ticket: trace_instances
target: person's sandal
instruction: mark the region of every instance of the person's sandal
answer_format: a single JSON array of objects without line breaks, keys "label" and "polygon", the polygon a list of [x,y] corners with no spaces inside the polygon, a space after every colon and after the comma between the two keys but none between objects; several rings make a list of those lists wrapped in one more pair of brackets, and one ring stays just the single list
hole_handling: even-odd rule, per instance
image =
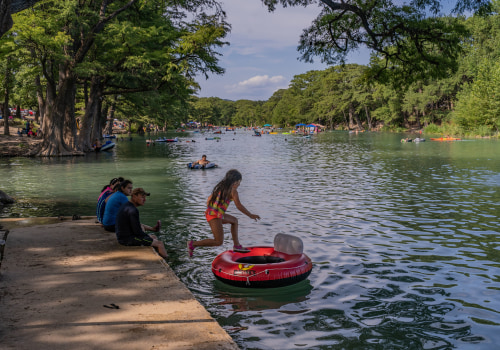
[{"label": "person's sandal", "polygon": [[235,246],[237,245],[233,246],[233,251],[235,252],[246,253],[250,252],[250,249],[246,248],[241,245],[239,245]]},{"label": "person's sandal", "polygon": [[193,244],[193,241],[191,240],[187,242],[187,244],[188,254],[190,258],[194,255],[193,254],[195,248]]}]

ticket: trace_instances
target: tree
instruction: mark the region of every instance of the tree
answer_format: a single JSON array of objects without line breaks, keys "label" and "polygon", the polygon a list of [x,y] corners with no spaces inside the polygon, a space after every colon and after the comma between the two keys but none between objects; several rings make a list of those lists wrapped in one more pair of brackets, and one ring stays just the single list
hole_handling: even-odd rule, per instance
[{"label": "tree", "polygon": [[4,135],[10,135],[9,118],[10,114],[9,105],[10,105],[11,93],[15,85],[15,78],[14,69],[17,65],[16,51],[16,47],[12,36],[7,36],[0,39],[0,57],[2,58],[0,62],[0,85],[1,89],[0,94],[3,98],[3,101],[0,105],[0,111],[3,116],[4,126]]},{"label": "tree", "polygon": [[13,25],[13,21],[11,15],[19,12],[27,8],[42,0],[0,0],[0,37],[4,35]]},{"label": "tree", "polygon": [[[344,1],[320,0],[321,12],[309,28],[305,29],[301,35],[299,49],[302,60],[311,61],[316,57],[329,64],[343,64],[348,54],[362,47],[367,47],[383,59],[385,63],[377,67],[378,71],[393,67],[399,67],[407,79],[426,71],[436,76],[445,76],[448,69],[456,70],[456,60],[460,51],[460,43],[466,32],[463,22],[457,18],[442,16],[440,2],[436,0],[425,0],[406,2],[384,0],[380,1],[348,0]],[[453,8],[448,9],[449,14],[459,14],[469,11],[484,13],[490,11],[490,2],[486,0],[457,0]],[[262,0],[270,11],[275,11],[277,3],[286,6],[307,6],[318,2],[314,0]]]},{"label": "tree", "polygon": [[[226,35],[228,27],[224,20],[225,15],[215,0],[186,0],[177,2],[167,9],[167,3],[162,1],[127,0],[111,1],[105,0],[84,2],[71,0],[63,2],[43,3],[23,13],[23,20],[16,21],[25,46],[35,53],[47,82],[45,110],[46,114],[42,126],[43,143],[38,155],[49,156],[72,155],[88,150],[92,138],[99,134],[102,126],[102,107],[108,105],[114,105],[113,111],[142,116],[149,112],[160,121],[166,122],[165,106],[171,106],[169,116],[176,115],[179,119],[185,117],[185,104],[188,98],[198,88],[194,78],[198,73],[222,73],[223,69],[218,66],[217,54],[213,48],[226,44],[219,39]],[[81,114],[80,134],[77,138],[75,117],[77,113],[75,101],[83,96],[85,112]],[[88,92],[79,94],[80,84],[88,86]],[[206,8],[215,13],[211,16],[202,11]],[[191,21],[186,21],[187,11],[191,17]],[[111,96],[110,102],[106,104],[106,96]]]}]

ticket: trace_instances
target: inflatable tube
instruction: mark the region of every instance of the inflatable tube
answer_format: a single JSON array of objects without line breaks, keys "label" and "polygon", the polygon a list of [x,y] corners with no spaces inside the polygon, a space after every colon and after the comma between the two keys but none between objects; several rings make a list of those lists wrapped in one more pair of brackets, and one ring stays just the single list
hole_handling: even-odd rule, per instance
[{"label": "inflatable tube", "polygon": [[275,250],[274,247],[248,247],[250,253],[241,253],[230,250],[224,252],[218,255],[212,262],[212,271],[217,279],[230,285],[249,288],[269,288],[287,286],[301,281],[307,278],[311,272],[312,268],[312,263],[309,257],[303,253],[299,254],[289,254]]},{"label": "inflatable tube", "polygon": [[188,163],[187,166],[188,168],[193,169],[204,169],[215,168],[218,166],[214,163],[210,163],[204,166],[203,166],[199,164],[195,164],[193,167],[192,163]]},{"label": "inflatable tube", "polygon": [[163,138],[159,138],[154,141],[157,142],[178,142],[178,138],[170,139],[168,139],[164,137]]}]

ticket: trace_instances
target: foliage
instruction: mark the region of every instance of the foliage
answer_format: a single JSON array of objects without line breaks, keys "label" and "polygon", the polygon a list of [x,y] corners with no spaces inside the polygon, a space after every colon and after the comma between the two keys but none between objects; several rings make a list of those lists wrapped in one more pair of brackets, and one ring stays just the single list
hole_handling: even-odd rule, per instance
[{"label": "foliage", "polygon": [[[361,47],[367,47],[384,61],[377,68],[383,70],[397,68],[398,80],[422,79],[421,73],[434,77],[444,77],[448,70],[457,70],[456,60],[460,52],[460,44],[467,32],[462,22],[455,17],[445,16],[440,2],[436,0],[425,0],[406,2],[384,0],[378,1],[349,0],[345,1],[319,0],[321,11],[310,27],[305,29],[301,35],[299,50],[304,61],[311,61],[316,57],[329,64],[345,63],[347,56]],[[452,10],[446,9],[450,13],[459,14],[469,11],[480,13],[488,13],[490,9],[490,2],[485,0],[474,1],[468,0],[457,0]],[[285,6],[306,6],[319,3],[315,0],[261,0],[273,12],[278,4]]]},{"label": "foliage", "polygon": [[[288,88],[278,90],[266,101],[229,101],[214,97],[200,98],[194,96],[199,87],[195,77],[224,73],[219,65],[217,49],[228,43],[223,41],[230,28],[220,4],[214,0],[183,0],[175,2],[134,0],[132,5],[111,19],[105,21],[98,1],[70,1],[61,2],[45,1],[15,16],[15,26],[11,35],[3,35],[0,47],[0,69],[3,73],[14,72],[12,79],[0,79],[0,95],[9,93],[10,102],[26,107],[43,106],[40,101],[49,101],[50,87],[62,84],[60,67],[66,65],[75,84],[72,104],[66,114],[83,120],[111,116],[126,120],[135,128],[152,123],[165,127],[177,127],[180,123],[195,120],[207,125],[257,126],[267,123],[283,127],[293,126],[298,123],[318,123],[333,129],[366,129],[401,130],[407,128],[422,128],[429,133],[486,135],[498,131],[500,124],[500,63],[500,2],[457,0],[457,13],[471,8],[476,14],[468,18],[442,15],[439,1],[425,0],[407,4],[393,1],[371,2],[352,0],[337,3],[329,0],[320,0],[321,14],[302,35],[299,49],[305,61],[318,57],[334,65],[322,71],[311,71],[295,75]],[[343,64],[347,54],[364,45],[374,50],[370,65]],[[287,6],[312,5],[315,0],[262,0],[273,11],[278,3]],[[120,0],[110,3],[107,14],[130,2]],[[99,123],[89,124],[85,128],[100,128]]]},{"label": "foliage", "polygon": [[441,130],[439,126],[435,124],[432,123],[428,125],[422,130],[426,133],[433,134],[437,134],[441,133]]}]

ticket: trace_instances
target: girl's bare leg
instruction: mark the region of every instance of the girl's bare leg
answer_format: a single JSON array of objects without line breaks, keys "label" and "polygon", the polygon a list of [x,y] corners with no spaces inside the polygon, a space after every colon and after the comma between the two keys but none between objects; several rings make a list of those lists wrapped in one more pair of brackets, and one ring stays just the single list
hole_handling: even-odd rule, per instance
[{"label": "girl's bare leg", "polygon": [[209,224],[211,228],[214,238],[212,239],[209,238],[198,241],[193,241],[193,247],[204,246],[219,246],[223,244],[224,235],[223,228],[223,221],[224,220],[215,218],[209,221]]},{"label": "girl's bare leg", "polygon": [[239,241],[238,232],[238,219],[235,217],[231,215],[225,214],[223,219],[222,222],[223,224],[230,223],[231,225],[231,233],[234,246],[238,246],[240,245]]}]

